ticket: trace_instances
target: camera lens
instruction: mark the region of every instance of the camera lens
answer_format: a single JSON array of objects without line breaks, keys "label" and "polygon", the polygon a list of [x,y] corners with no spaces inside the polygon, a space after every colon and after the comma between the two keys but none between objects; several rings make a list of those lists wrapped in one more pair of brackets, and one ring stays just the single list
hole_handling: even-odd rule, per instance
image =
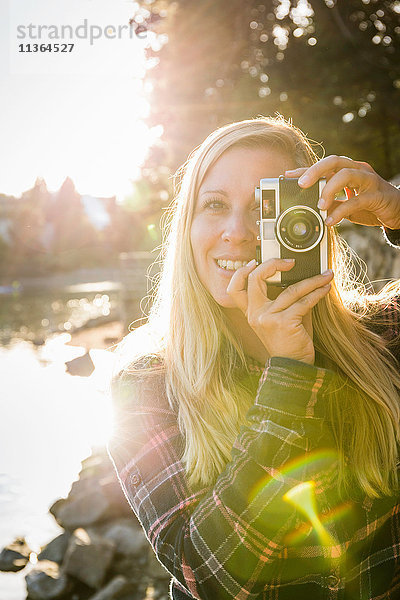
[{"label": "camera lens", "polygon": [[299,252],[305,252],[315,247],[322,239],[324,228],[323,222],[319,214],[311,208],[304,206],[296,206],[286,210],[285,212],[281,214],[277,222],[276,229],[276,235],[280,243],[288,249]]},{"label": "camera lens", "polygon": [[306,235],[307,231],[307,224],[304,222],[297,222],[293,224],[292,230],[293,236],[300,239],[305,237],[304,236]]}]

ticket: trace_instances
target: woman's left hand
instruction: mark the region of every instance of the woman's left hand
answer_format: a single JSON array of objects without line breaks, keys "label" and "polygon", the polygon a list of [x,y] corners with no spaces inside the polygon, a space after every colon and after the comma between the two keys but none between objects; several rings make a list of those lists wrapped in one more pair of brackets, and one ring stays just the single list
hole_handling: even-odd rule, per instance
[{"label": "woman's left hand", "polygon": [[[344,218],[354,223],[372,226],[384,226],[390,229],[400,229],[400,190],[389,183],[379,176],[369,164],[364,162],[354,161],[346,157],[332,155],[325,158],[308,168],[301,168],[285,172],[285,177],[298,177],[300,187],[307,188],[317,182],[319,178],[325,177],[327,182],[322,192],[320,201],[319,208],[328,211],[328,216],[325,222],[329,226],[337,224]],[[339,199],[335,197],[344,189],[347,196]]]}]

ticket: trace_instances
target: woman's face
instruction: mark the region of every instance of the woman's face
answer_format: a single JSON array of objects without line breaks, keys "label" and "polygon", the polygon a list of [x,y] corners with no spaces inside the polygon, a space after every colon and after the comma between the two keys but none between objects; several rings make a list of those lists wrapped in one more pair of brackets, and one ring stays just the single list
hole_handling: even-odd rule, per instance
[{"label": "woman's face", "polygon": [[283,155],[267,149],[235,147],[224,152],[208,171],[199,190],[195,206],[190,235],[196,269],[199,277],[204,286],[211,294],[218,304],[225,308],[232,308],[234,305],[226,290],[234,271],[256,257],[257,236],[260,232],[256,222],[259,217],[259,207],[255,201],[254,190],[262,178],[278,177],[296,166]]}]

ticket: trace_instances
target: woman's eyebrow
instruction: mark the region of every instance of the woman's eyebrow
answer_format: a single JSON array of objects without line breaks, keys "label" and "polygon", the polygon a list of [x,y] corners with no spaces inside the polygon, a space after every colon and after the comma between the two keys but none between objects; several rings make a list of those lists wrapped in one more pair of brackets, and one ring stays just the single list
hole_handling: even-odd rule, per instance
[{"label": "woman's eyebrow", "polygon": [[219,189],[215,189],[217,190],[206,190],[202,191],[200,195],[211,193],[214,194],[219,194],[228,197],[228,193],[226,191]]}]

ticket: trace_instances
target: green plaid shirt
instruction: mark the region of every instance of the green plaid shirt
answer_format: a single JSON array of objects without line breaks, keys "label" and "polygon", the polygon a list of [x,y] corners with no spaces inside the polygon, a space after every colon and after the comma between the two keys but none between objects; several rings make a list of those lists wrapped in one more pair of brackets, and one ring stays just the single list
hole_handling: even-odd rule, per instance
[{"label": "green plaid shirt", "polygon": [[[248,413],[248,424],[242,427],[232,448],[231,460],[212,487],[194,490],[189,487],[181,457],[184,444],[177,422],[177,417],[167,401],[162,373],[140,380],[122,374],[115,384],[115,432],[109,444],[109,450],[127,499],[140,522],[158,558],[172,576],[171,597],[177,600],[192,598],[207,600],[223,599],[314,600],[392,600],[400,598],[400,505],[399,496],[373,500],[358,493],[343,502],[336,487],[338,461],[327,409],[327,397],[336,377],[332,371],[316,366],[285,358],[276,357],[269,360],[265,368],[250,364],[246,384],[254,387],[255,401]],[[385,313],[388,322],[383,332],[388,338],[400,332],[398,312],[388,307]],[[286,500],[289,489],[294,496],[294,503]]]}]

